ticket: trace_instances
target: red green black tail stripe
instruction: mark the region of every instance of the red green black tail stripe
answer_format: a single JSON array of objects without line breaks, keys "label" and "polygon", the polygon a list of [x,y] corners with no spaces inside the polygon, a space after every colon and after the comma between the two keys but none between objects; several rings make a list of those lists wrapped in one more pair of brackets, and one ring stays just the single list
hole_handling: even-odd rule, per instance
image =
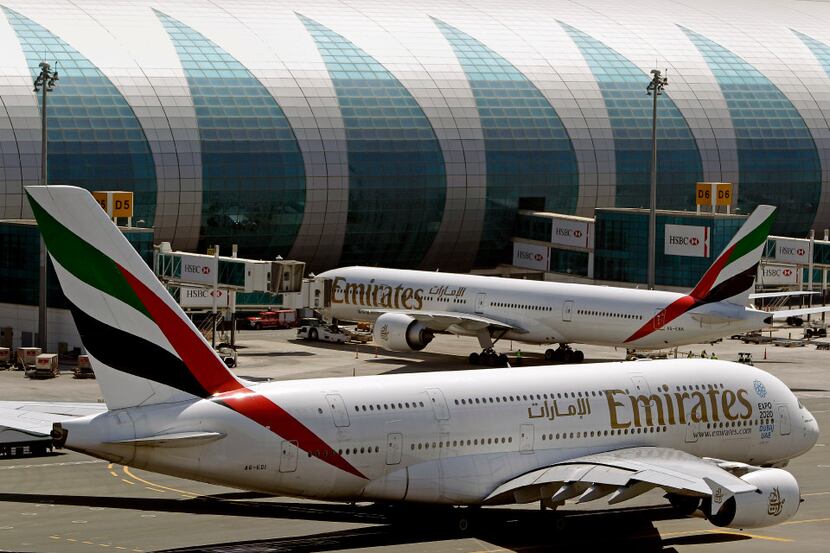
[{"label": "red green black tail stripe", "polygon": [[767,240],[774,218],[774,211],[768,217],[737,242],[729,246],[706,272],[689,295],[681,297],[663,309],[639,328],[636,332],[626,339],[624,343],[630,343],[645,337],[689,311],[701,305],[719,302],[738,295],[752,287],[757,273],[758,262],[738,273],[715,285],[723,270],[738,260],[756,250]]},{"label": "red green black tail stripe", "polygon": [[245,386],[232,375],[201,337],[161,298],[125,268],[60,223],[29,195],[29,200],[50,254],[58,264],[79,280],[137,310],[156,324],[173,347],[178,357],[166,349],[128,332],[108,325],[85,313],[81,306],[73,304],[70,296],[71,311],[85,346],[94,358],[119,371],[166,385],[198,397],[214,400],[265,427],[283,439],[296,442],[299,448],[309,452],[317,452],[324,462],[360,478],[367,478],[320,438],[293,416],[269,399]]}]

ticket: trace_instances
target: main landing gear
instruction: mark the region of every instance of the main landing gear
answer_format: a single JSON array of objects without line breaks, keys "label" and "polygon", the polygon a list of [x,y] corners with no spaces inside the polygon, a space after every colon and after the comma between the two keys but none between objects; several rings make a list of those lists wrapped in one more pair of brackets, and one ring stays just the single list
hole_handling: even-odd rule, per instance
[{"label": "main landing gear", "polygon": [[506,334],[507,330],[502,330],[494,340],[487,328],[479,330],[477,336],[479,344],[482,349],[482,353],[472,353],[467,357],[471,365],[483,365],[495,367],[507,367],[509,360],[506,354],[498,354],[494,349],[494,345]]},{"label": "main landing gear", "polygon": [[551,361],[568,364],[573,363],[582,363],[584,360],[584,353],[579,350],[575,350],[566,345],[562,344],[556,350],[548,349],[545,352],[545,358],[547,361]]},{"label": "main landing gear", "polygon": [[474,352],[469,355],[468,359],[471,365],[483,365],[497,367],[503,367],[507,365],[509,361],[507,355],[503,353],[501,354],[496,353],[493,348],[485,348],[480,354]]}]

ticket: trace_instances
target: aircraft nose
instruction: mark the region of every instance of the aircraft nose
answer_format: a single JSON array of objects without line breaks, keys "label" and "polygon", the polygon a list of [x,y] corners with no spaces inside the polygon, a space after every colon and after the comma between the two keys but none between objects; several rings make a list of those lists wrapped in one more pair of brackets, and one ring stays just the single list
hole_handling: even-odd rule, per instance
[{"label": "aircraft nose", "polygon": [[808,449],[813,447],[816,443],[820,435],[820,429],[814,416],[809,412],[804,418],[803,423],[804,421],[805,436],[808,445]]}]

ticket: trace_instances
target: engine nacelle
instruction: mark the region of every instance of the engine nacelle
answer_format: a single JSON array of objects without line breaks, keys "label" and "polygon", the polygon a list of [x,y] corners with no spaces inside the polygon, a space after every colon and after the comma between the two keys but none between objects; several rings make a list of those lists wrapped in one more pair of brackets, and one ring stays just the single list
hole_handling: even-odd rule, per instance
[{"label": "engine nacelle", "polygon": [[384,313],[376,320],[373,329],[373,341],[385,349],[391,351],[421,351],[433,338],[433,332],[422,323],[407,315],[398,313]]},{"label": "engine nacelle", "polygon": [[783,523],[795,515],[800,505],[800,490],[795,477],[786,470],[770,468],[750,472],[743,476],[743,480],[757,487],[758,491],[737,494],[726,500],[716,514],[711,514],[711,510],[703,507],[709,521],[717,526],[735,528],[759,528]]}]

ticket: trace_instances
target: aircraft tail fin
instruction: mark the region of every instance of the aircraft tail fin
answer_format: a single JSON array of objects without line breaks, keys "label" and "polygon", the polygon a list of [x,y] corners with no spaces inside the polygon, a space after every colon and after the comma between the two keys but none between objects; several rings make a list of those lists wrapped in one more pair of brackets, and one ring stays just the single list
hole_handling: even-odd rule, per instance
[{"label": "aircraft tail fin", "polygon": [[142,258],[86,190],[69,186],[30,186],[25,189],[72,314],[108,407],[112,409],[185,400],[238,389],[244,385],[229,370],[160,282]]},{"label": "aircraft tail fin", "polygon": [[690,294],[696,301],[710,303],[724,301],[734,304],[745,306],[749,299],[749,294],[753,292],[757,271],[774,218],[775,207],[767,205],[759,205],[752,213],[701,279]]}]

